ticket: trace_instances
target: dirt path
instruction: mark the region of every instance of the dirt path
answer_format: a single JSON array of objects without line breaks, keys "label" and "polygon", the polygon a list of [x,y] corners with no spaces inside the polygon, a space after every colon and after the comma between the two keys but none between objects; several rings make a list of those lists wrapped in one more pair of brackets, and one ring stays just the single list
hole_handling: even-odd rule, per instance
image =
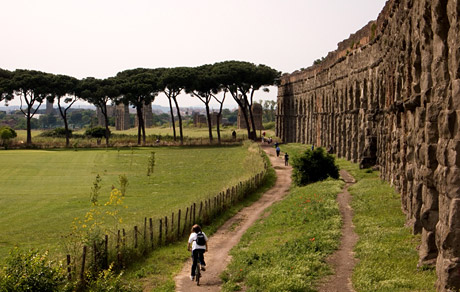
[{"label": "dirt path", "polygon": [[191,260],[187,261],[179,275],[175,279],[176,287],[176,291],[190,292],[197,291],[220,291],[220,287],[222,282],[219,276],[224,270],[232,258],[229,254],[230,249],[237,244],[242,236],[246,231],[260,216],[263,211],[275,202],[281,200],[288,192],[291,182],[291,167],[284,166],[284,159],[280,157],[276,157],[274,146],[269,147],[266,145],[261,146],[268,155],[273,166],[276,172],[277,178],[275,185],[269,190],[256,202],[250,206],[243,209],[237,214],[225,223],[209,240],[209,251],[205,254],[205,258],[207,265],[207,271],[203,273],[199,288],[194,281],[193,283],[190,279]]},{"label": "dirt path", "polygon": [[354,291],[351,280],[352,272],[357,260],[354,257],[353,249],[358,239],[357,235],[354,231],[354,227],[352,221],[353,212],[350,206],[351,196],[347,189],[356,182],[349,173],[341,169],[340,174],[346,183],[342,192],[337,196],[337,200],[342,218],[343,222],[341,244],[338,250],[329,257],[326,261],[334,268],[334,274],[324,279],[318,290],[319,292]]}]

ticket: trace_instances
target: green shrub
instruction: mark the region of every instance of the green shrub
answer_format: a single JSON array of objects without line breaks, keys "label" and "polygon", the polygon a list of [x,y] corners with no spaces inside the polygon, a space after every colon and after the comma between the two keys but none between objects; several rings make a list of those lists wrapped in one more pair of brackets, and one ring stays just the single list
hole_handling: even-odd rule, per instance
[{"label": "green shrub", "polygon": [[64,284],[65,278],[63,271],[60,267],[53,267],[51,262],[49,261],[47,252],[42,254],[35,251],[22,252],[16,248],[10,252],[10,256],[6,259],[6,264],[3,268],[0,274],[0,291],[4,292],[15,291],[61,291],[60,287]]},{"label": "green shrub", "polygon": [[263,126],[265,130],[274,130],[275,128],[275,122],[266,122],[268,123],[264,123]]},{"label": "green shrub", "polygon": [[294,156],[292,160],[293,172],[293,180],[295,184],[299,186],[303,186],[309,183],[320,181],[330,177],[338,179],[339,175],[338,167],[335,163],[335,157],[325,152],[323,148],[319,147],[313,150],[308,149],[302,154],[298,156]]},{"label": "green shrub", "polygon": [[[56,128],[54,129],[42,132],[39,136],[42,137],[46,137],[61,138],[65,138],[66,136],[66,132],[65,128]],[[72,130],[69,129],[68,131],[70,135],[71,137],[72,135]]]},{"label": "green shrub", "polygon": [[122,292],[141,291],[141,289],[128,285],[123,284],[121,279],[123,273],[118,274],[113,271],[111,266],[109,269],[101,271],[100,273],[94,276],[90,275],[89,274],[86,290],[90,292]]},{"label": "green shrub", "polygon": [[[106,129],[103,127],[98,126],[98,127],[91,128],[85,131],[85,135],[89,137],[96,138],[104,138],[105,136]],[[110,136],[110,132],[109,130],[109,134]]]},{"label": "green shrub", "polygon": [[4,126],[0,127],[0,139],[1,145],[5,147],[6,150],[8,146],[11,139],[12,139],[18,136],[17,135],[16,131],[11,128],[7,126]]}]

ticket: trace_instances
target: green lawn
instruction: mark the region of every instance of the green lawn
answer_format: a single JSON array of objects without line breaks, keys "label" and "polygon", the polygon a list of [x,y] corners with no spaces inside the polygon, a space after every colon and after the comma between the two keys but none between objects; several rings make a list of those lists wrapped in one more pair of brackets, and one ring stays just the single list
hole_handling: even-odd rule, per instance
[{"label": "green lawn", "polygon": [[[0,174],[2,178],[0,185],[0,204],[1,208],[0,227],[0,262],[13,246],[49,249],[53,254],[63,247],[60,244],[61,236],[70,232],[72,223],[75,217],[82,218],[90,207],[90,190],[97,174],[103,178],[99,201],[103,203],[107,201],[112,186],[118,187],[118,176],[123,174],[127,176],[129,183],[124,205],[129,208],[120,210],[125,225],[131,227],[142,222],[144,217],[158,218],[185,207],[201,198],[209,197],[262,169],[263,163],[253,146],[246,145],[235,147],[202,147],[182,148],[178,147],[132,148],[104,150],[26,150],[0,151]],[[153,177],[147,177],[147,164],[151,151],[155,151],[155,165]]]},{"label": "green lawn", "polygon": [[[209,134],[207,127],[183,127],[183,133],[185,137],[194,138],[200,138],[207,139]],[[233,130],[237,131],[237,138],[247,138],[247,129],[238,129],[235,127],[227,126],[229,127],[221,127],[221,137],[224,139],[230,139]],[[151,128],[146,128],[146,135],[150,135],[173,136],[173,131],[171,127],[153,127]],[[126,130],[122,131],[118,131],[113,128],[110,130],[115,134],[123,134],[137,136],[137,128],[133,128]],[[26,130],[16,130],[17,134],[17,140],[26,140]],[[44,130],[32,130],[32,136],[33,138],[38,136]],[[266,137],[274,137],[274,130],[265,130],[266,134]],[[215,126],[213,129],[213,138],[217,139],[217,131]],[[73,133],[84,134],[85,130],[78,130]],[[179,137],[179,130],[180,129],[176,128],[176,133],[178,139]],[[259,131],[257,135],[260,135]]]}]

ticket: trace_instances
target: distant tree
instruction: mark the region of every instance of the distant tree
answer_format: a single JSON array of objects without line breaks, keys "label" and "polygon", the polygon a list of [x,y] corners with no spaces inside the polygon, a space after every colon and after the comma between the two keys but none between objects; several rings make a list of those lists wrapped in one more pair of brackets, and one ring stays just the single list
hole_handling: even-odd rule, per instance
[{"label": "distant tree", "polygon": [[208,126],[209,136],[209,140],[211,144],[213,140],[212,129],[212,124],[209,105],[213,97],[219,92],[220,88],[219,81],[213,73],[212,69],[212,65],[203,65],[193,69],[194,73],[194,78],[187,84],[185,88],[186,92],[198,98],[205,106]]},{"label": "distant tree", "polygon": [[259,101],[262,106],[263,110],[263,121],[266,122],[271,122],[275,121],[275,113],[276,101],[270,100],[263,101],[261,100]]},{"label": "distant tree", "polygon": [[262,88],[267,91],[266,86],[275,85],[280,75],[280,72],[265,65],[259,65],[257,66],[249,62],[233,61],[227,61],[214,64],[213,69],[214,73],[220,81],[220,82],[230,93],[239,106],[247,125],[248,136],[255,140],[257,136],[255,126],[254,117],[252,111],[254,92]]},{"label": "distant tree", "polygon": [[121,99],[118,101],[127,104],[131,104],[136,110],[138,121],[138,144],[141,144],[141,134],[143,143],[145,143],[146,138],[145,129],[145,123],[143,115],[143,108],[153,102],[160,89],[159,84],[159,79],[164,69],[152,69],[138,68],[119,72],[116,76],[116,81],[121,94]]},{"label": "distant tree", "polygon": [[107,109],[107,105],[110,101],[115,102],[120,93],[113,78],[102,79],[97,79],[92,77],[88,77],[80,81],[77,90],[77,95],[82,96],[80,97],[99,108],[104,118],[105,126],[105,133],[106,145],[109,146],[109,140],[110,134],[108,114]]},{"label": "distant tree", "polygon": [[10,140],[16,137],[17,137],[17,135],[16,131],[11,128],[7,126],[2,126],[4,127],[0,127],[0,139],[2,143],[2,147],[3,145],[6,151],[8,147]]},{"label": "distant tree", "polygon": [[52,88],[53,92],[52,101],[57,100],[58,108],[62,119],[64,123],[64,127],[66,132],[66,147],[69,147],[70,143],[70,136],[71,134],[69,130],[67,113],[73,104],[78,100],[77,91],[78,80],[72,77],[63,75],[55,75],[52,79]]},{"label": "distant tree", "polygon": [[[100,139],[104,137],[106,137],[106,128],[104,127],[96,126],[98,127],[91,128],[86,130],[84,135],[90,137]],[[110,131],[109,134],[110,136]]]},{"label": "distant tree", "polygon": [[14,93],[13,95],[14,90],[12,86],[12,82],[13,72],[6,70],[0,68],[0,101],[4,101],[8,102],[8,101],[13,99],[14,97]]},{"label": "distant tree", "polygon": [[228,123],[234,125],[238,122],[237,121],[238,111],[236,110],[232,111],[229,109],[223,109],[222,113],[222,117],[227,119]]},{"label": "distant tree", "polygon": [[174,101],[179,122],[180,140],[183,145],[183,130],[182,119],[180,109],[177,101],[177,97],[185,87],[188,84],[190,84],[194,77],[193,70],[192,68],[184,67],[178,67],[174,68],[169,68],[162,72],[160,79],[160,87],[165,94],[168,98],[170,107],[171,119],[173,130],[174,141],[176,141],[176,137],[175,122],[172,105],[172,101]]},{"label": "distant tree", "polygon": [[[46,99],[51,97],[52,93],[51,85],[52,75],[47,73],[31,70],[25,70],[19,69],[14,71],[11,81],[11,89],[13,89],[15,94],[19,96],[21,104],[20,109],[26,118],[27,136],[27,144],[29,147],[32,143],[31,128],[31,120],[42,104]],[[26,102],[26,108],[23,107],[23,102]]]},{"label": "distant tree", "polygon": [[221,99],[218,98],[217,95],[214,94],[212,95],[215,100],[219,103],[219,110],[217,114],[216,126],[218,138],[218,142],[219,144],[221,143],[220,126],[220,120],[222,116],[223,107],[224,103],[226,97],[227,89],[224,89],[223,91],[223,95]]}]

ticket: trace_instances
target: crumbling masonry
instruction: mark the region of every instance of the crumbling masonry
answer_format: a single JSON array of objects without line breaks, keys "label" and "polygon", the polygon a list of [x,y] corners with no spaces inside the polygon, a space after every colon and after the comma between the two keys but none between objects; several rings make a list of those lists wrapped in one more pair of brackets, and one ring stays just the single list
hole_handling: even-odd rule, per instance
[{"label": "crumbling masonry", "polygon": [[333,145],[338,156],[360,163],[364,168],[375,164],[380,167],[382,178],[392,183],[401,194],[403,211],[407,214],[407,221],[415,233],[421,233],[420,264],[435,263],[438,277],[436,285],[438,291],[447,291],[460,288],[460,65],[460,0],[389,0],[377,20],[372,22],[343,42],[319,64],[302,71],[283,76],[279,89],[276,134],[286,142],[298,142],[324,146]]}]

